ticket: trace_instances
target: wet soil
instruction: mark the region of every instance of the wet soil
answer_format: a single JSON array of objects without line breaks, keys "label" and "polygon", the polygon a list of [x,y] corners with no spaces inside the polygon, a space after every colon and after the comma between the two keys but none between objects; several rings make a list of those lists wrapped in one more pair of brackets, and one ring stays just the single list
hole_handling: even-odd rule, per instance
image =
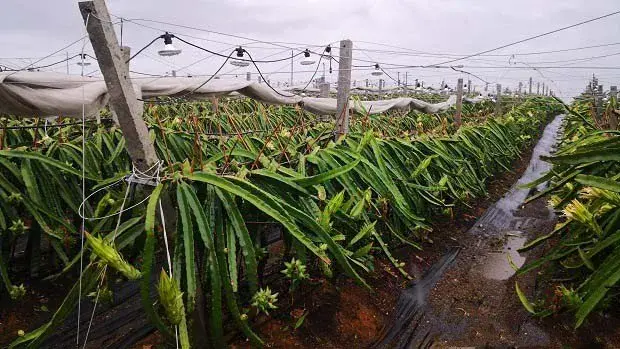
[{"label": "wet soil", "polygon": [[543,298],[553,299],[553,294],[549,294],[559,283],[551,273],[539,270],[515,277],[515,268],[542,255],[552,242],[526,253],[515,252],[527,241],[551,231],[557,220],[554,214],[548,209],[544,198],[523,205],[523,200],[537,190],[543,190],[544,184],[530,190],[519,186],[535,179],[549,169],[549,165],[536,159],[541,155],[547,155],[553,148],[553,135],[559,125],[558,119],[548,126],[545,134],[536,147],[528,167],[502,198],[478,216],[476,223],[470,228],[458,231],[449,226],[434,233],[436,244],[424,252],[430,254],[427,259],[443,255],[455,246],[460,247],[460,253],[438,282],[429,285],[425,280],[438,277],[434,275],[425,275],[421,283],[416,283],[402,294],[397,304],[397,313],[404,316],[390,320],[388,334],[383,336],[377,348],[458,347],[497,347],[594,348],[601,347],[614,348],[620,346],[620,330],[618,312],[593,315],[589,324],[574,332],[572,314],[563,314],[543,319],[532,318],[518,299],[515,289],[517,283],[525,295],[531,300]]},{"label": "wet soil", "polygon": [[[305,298],[304,311],[309,313],[300,328],[293,330],[296,320],[293,313],[273,314],[274,318],[257,327],[257,333],[273,348],[365,348],[373,346],[382,333],[382,329],[392,320],[392,314],[400,294],[408,287],[409,282],[403,278],[385,261],[379,260],[377,271],[368,280],[373,289],[372,293],[344,278],[331,283],[325,283]],[[529,163],[533,147],[529,147],[512,165],[512,172],[507,172],[492,178],[488,182],[488,195],[469,202],[470,207],[461,206],[454,209],[452,218],[438,217],[432,223],[433,231],[421,252],[405,245],[395,252],[396,258],[407,262],[408,273],[419,277],[445,255],[446,251],[459,247],[462,251],[448,273],[450,277],[443,278],[430,296],[437,304],[450,310],[447,314],[458,319],[464,317],[494,319],[499,315],[521,314],[521,305],[517,304],[496,314],[505,300],[499,289],[479,277],[468,278],[464,272],[471,261],[486,253],[490,247],[486,244],[468,251],[467,247],[479,245],[479,238],[467,233],[491,205],[501,198],[525,171]],[[481,345],[492,342],[499,332],[490,329],[481,333],[474,329],[473,335]],[[544,202],[525,208],[524,214],[537,214],[544,209]],[[245,348],[250,345],[237,340],[232,347]],[[495,240],[494,251],[503,244]],[[461,345],[471,345],[466,338]],[[487,323],[475,328],[489,327]],[[550,227],[539,227],[546,230]],[[457,333],[464,334],[463,330]]]},{"label": "wet soil", "polygon": [[[497,347],[608,348],[620,347],[619,314],[595,315],[586,326],[576,332],[572,330],[571,314],[562,314],[541,320],[533,319],[523,308],[514,291],[515,280],[530,299],[546,295],[542,290],[552,289],[555,282],[551,274],[532,273],[516,277],[508,271],[493,278],[487,268],[490,256],[500,262],[502,256],[522,243],[522,236],[531,239],[552,229],[554,223],[543,199],[519,207],[514,216],[530,220],[522,226],[512,227],[502,235],[470,233],[473,227],[494,203],[499,200],[526,171],[532,152],[531,148],[512,164],[512,171],[491,178],[488,183],[488,196],[470,202],[470,207],[459,207],[454,209],[452,218],[438,217],[432,223],[433,231],[422,252],[405,246],[395,252],[396,258],[407,262],[410,274],[420,277],[448,252],[460,247],[460,253],[429,294],[428,303],[433,310],[426,321],[435,327],[432,340],[436,348],[472,346]],[[376,270],[367,280],[374,290],[370,291],[343,277],[328,281],[318,279],[305,286],[294,301],[282,300],[278,311],[273,312],[271,317],[257,318],[254,327],[270,348],[365,348],[373,346],[385,326],[390,323],[399,295],[410,285],[385,260],[377,260]],[[17,304],[24,311],[16,311],[15,306],[0,306],[0,346],[15,338],[16,331],[32,323],[34,317],[43,318],[34,310],[40,306],[39,296],[33,294]],[[132,347],[141,349],[164,348],[161,337],[156,332]],[[553,240],[523,256],[528,260],[545,253],[545,249]],[[249,348],[250,344],[239,338],[232,340],[232,348]],[[513,263],[523,262],[513,257]]]},{"label": "wet soil", "polygon": [[[374,343],[389,320],[400,293],[408,286],[408,282],[386,261],[378,259],[376,271],[367,280],[374,290],[370,291],[344,278],[330,281],[315,280],[304,290],[299,291],[304,293],[295,303],[286,302],[269,318],[259,318],[254,328],[271,348],[366,348]],[[405,246],[394,253],[399,260],[407,261],[410,274],[419,276],[443,256],[446,251],[456,246],[463,247],[476,243],[473,236],[466,233],[494,202],[498,200],[522,174],[527,167],[531,153],[531,147],[512,166],[513,172],[504,173],[488,181],[488,197],[479,198],[470,203],[471,207],[455,207],[452,219],[439,218],[432,223],[433,231],[422,252]],[[431,299],[437,304],[452,307],[454,300],[471,303],[463,307],[457,306],[452,315],[457,319],[467,314],[468,318],[488,316],[491,296],[480,291],[479,282],[459,276],[459,266],[477,258],[476,253],[463,251],[449,273],[453,276],[440,282],[444,286],[431,293]],[[44,296],[34,286],[26,297],[17,303],[3,301],[0,310],[0,348],[15,338],[18,330],[32,328],[32,319],[36,318],[38,323],[44,323],[51,314],[42,314],[36,310],[50,300]],[[154,333],[132,347],[141,349],[165,348],[161,336]],[[233,340],[232,348],[249,348],[250,344],[241,339]],[[482,337],[478,335],[479,343],[487,343],[492,331],[483,331]],[[477,309],[473,306],[481,301],[487,306]],[[515,304],[514,311],[521,312],[520,304]],[[55,297],[51,295],[52,299],[64,297],[64,293]],[[50,290],[51,284],[40,288]],[[48,309],[52,310],[56,308],[51,304]]]}]

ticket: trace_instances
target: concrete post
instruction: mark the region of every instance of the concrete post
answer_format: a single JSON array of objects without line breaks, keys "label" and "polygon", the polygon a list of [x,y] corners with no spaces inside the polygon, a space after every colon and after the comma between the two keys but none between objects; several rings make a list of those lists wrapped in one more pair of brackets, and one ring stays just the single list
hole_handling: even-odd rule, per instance
[{"label": "concrete post", "polygon": [[541,83],[537,82],[537,90],[536,94],[539,95],[540,95],[540,84]]},{"label": "concrete post", "polygon": [[247,72],[246,75],[246,79],[247,81],[251,81],[251,72]]},{"label": "concrete post", "polygon": [[471,80],[468,80],[467,85],[467,93],[470,94],[472,90],[471,84]]},{"label": "concrete post", "polygon": [[[125,47],[121,47],[121,58],[122,62],[128,62],[131,56],[130,49],[129,47],[123,46]],[[112,105],[110,105],[110,108],[113,119],[115,122],[115,124],[119,125],[119,118]],[[129,74],[129,63],[126,63],[124,66],[126,74]],[[97,114],[97,123],[100,123],[100,116],[101,115]],[[138,94],[141,94],[141,91],[135,91],[137,95]],[[135,86],[134,86],[134,90],[137,87]]]},{"label": "concrete post", "polygon": [[319,88],[320,89],[319,96],[321,98],[328,98],[329,96],[329,94],[330,84],[325,82],[321,84],[320,83]]},{"label": "concrete post", "polygon": [[530,76],[529,81],[529,86],[528,95],[531,95],[532,93],[532,79]]},{"label": "concrete post", "polygon": [[131,159],[138,169],[145,171],[158,161],[154,146],[150,140],[147,126],[142,118],[143,110],[143,103],[138,100],[129,76],[126,62],[122,58],[121,52],[109,13],[104,0],[94,0],[79,2],[80,11],[86,24],[89,37],[101,71],[104,77],[110,98],[110,103],[117,114],[119,123],[126,141],[126,146]]},{"label": "concrete post", "polygon": [[352,41],[347,39],[340,42],[340,50],[339,54],[340,58],[339,65],[337,103],[337,110],[336,117],[337,133],[336,138],[340,135],[348,133],[349,121],[349,101],[351,77],[352,57]]},{"label": "concrete post", "polygon": [[497,117],[501,116],[501,96],[502,88],[501,84],[497,84],[496,87],[496,99],[495,112],[495,116]]},{"label": "concrete post", "polygon": [[[618,121],[617,116],[615,112],[612,112],[609,116],[609,121],[610,129],[616,130],[618,126]],[[610,101],[612,98],[617,101],[618,97],[618,90],[617,86],[610,86],[610,97],[609,95]]]},{"label": "concrete post", "polygon": [[456,105],[455,124],[457,129],[461,127],[462,122],[461,117],[462,119],[462,111],[463,89],[463,79],[459,78],[457,82],[457,96]]},{"label": "concrete post", "polygon": [[292,88],[293,84],[294,66],[294,52],[295,51],[291,50],[291,64],[290,81],[290,85]]},{"label": "concrete post", "polygon": [[518,91],[519,97],[522,93],[522,82],[519,82],[518,87]]},{"label": "concrete post", "polygon": [[219,112],[219,101],[217,97],[209,97],[209,99],[211,103],[211,108],[213,113],[216,114]]},{"label": "concrete post", "polygon": [[596,115],[598,120],[601,120],[603,115],[603,100],[602,102],[603,94],[603,85],[599,85],[597,86],[596,95]]},{"label": "concrete post", "polygon": [[[319,97],[322,98],[329,98],[330,83],[324,82],[320,84],[319,85]],[[325,122],[329,121],[330,119],[330,115],[321,115],[321,120]]]}]

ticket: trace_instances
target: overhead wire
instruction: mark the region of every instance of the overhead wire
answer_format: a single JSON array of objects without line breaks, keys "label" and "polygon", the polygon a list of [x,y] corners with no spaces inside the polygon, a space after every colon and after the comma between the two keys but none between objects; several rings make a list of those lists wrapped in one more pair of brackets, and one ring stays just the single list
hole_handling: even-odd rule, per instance
[{"label": "overhead wire", "polygon": [[289,98],[292,97],[296,97],[296,95],[285,95],[280,92],[271,86],[271,85],[264,77],[262,73],[258,67],[257,62],[253,60],[251,54],[246,50],[243,51],[248,54],[248,56],[252,62],[254,66],[257,70],[259,74],[267,86],[277,94],[281,96]]},{"label": "overhead wire", "polygon": [[179,100],[187,97],[195,93],[199,89],[205,85],[213,79],[221,70],[236,51],[237,50],[232,50],[220,67],[205,81],[190,91],[180,96],[172,98],[172,100],[160,101],[162,100],[153,100],[137,99],[144,102],[164,104]]},{"label": "overhead wire", "polygon": [[290,49],[294,49],[293,47],[285,45],[293,45],[307,47],[321,47],[321,45],[308,44],[300,43],[280,42],[266,41],[234,34],[230,34],[222,32],[191,26],[156,20],[144,18],[138,18],[126,19],[125,17],[125,21],[130,21],[134,23],[137,21],[147,22],[170,26],[199,31],[209,33],[246,40],[250,40],[256,42]]},{"label": "overhead wire", "polygon": [[619,14],[620,11],[615,11],[610,13],[587,20],[567,26],[562,27],[557,29],[532,36],[487,50],[472,54],[462,57],[446,61],[436,64],[437,65],[442,65],[451,63],[473,57],[492,52],[496,51],[525,42],[540,38],[546,36],[569,29],[589,23]]},{"label": "overhead wire", "polygon": [[[467,55],[458,53],[436,52],[420,51],[402,47],[379,43],[364,41],[358,41],[356,42],[402,49],[406,51],[383,50],[362,48],[358,47],[353,48],[354,51],[363,51],[379,53],[417,56],[428,57],[453,57],[457,58]],[[481,54],[480,57],[501,57],[520,56],[539,55],[546,54],[567,52],[597,48],[615,46],[620,45],[620,42],[611,42],[613,43],[608,43],[586,46],[570,48],[542,51],[524,52],[508,54]]]},{"label": "overhead wire", "polygon": [[[322,59],[326,49],[324,49],[323,53],[319,55],[319,59],[317,63],[316,68],[313,74],[306,84],[302,90],[302,91],[306,91],[306,90],[310,84],[313,80],[317,73],[320,66],[321,62]],[[330,58],[331,60],[331,55]]]},{"label": "overhead wire", "polygon": [[[304,53],[303,52],[299,52],[299,53],[290,57],[272,60],[258,60],[260,61],[249,60],[237,57],[235,60],[248,62],[259,63],[273,63],[280,62],[291,59],[300,55]],[[223,55],[205,48],[199,45],[194,44],[177,36],[174,36],[176,39],[182,42],[195,48],[199,49],[217,56],[223,57],[227,57]]]},{"label": "overhead wire", "polygon": [[79,42],[87,37],[89,35],[84,35],[78,39],[59,49],[48,55],[41,58],[36,61],[31,63],[24,67],[11,73],[6,77],[8,77],[20,71],[26,70],[30,67],[46,59],[47,58],[59,53],[59,52],[63,51]]}]

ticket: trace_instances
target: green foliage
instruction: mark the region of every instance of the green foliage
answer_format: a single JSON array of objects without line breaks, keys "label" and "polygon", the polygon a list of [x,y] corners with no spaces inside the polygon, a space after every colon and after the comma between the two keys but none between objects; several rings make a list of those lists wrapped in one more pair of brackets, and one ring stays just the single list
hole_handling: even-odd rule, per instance
[{"label": "green foliage", "polygon": [[264,313],[269,316],[269,310],[277,309],[277,305],[276,307],[278,293],[272,293],[269,287],[267,287],[264,289],[262,288],[253,295],[252,300],[252,306],[257,308],[257,310]]},{"label": "green foliage", "polygon": [[183,294],[180,290],[176,281],[172,278],[163,270],[162,270],[160,274],[158,289],[159,300],[171,324],[175,325],[179,325],[183,319],[185,311],[182,298]]},{"label": "green foliage", "polygon": [[104,263],[120,272],[124,276],[131,280],[135,280],[141,278],[141,273],[134,266],[127,262],[125,260],[111,243],[108,242],[101,238],[96,237],[87,233],[85,233],[87,237],[94,254],[98,256]]},{"label": "green foliage", "polygon": [[547,304],[547,311],[569,310],[575,312],[575,326],[579,328],[593,311],[603,309],[618,298],[610,291],[620,280],[620,185],[617,181],[620,177],[620,138],[617,130],[609,130],[604,118],[617,117],[613,108],[608,108],[603,120],[591,114],[592,103],[590,99],[579,99],[571,106],[565,120],[565,131],[558,152],[546,160],[553,164],[553,170],[529,186],[533,186],[546,180],[550,181],[549,188],[531,197],[529,201],[550,194],[550,206],[561,212],[565,219],[550,233],[527,244],[522,250],[527,250],[543,244],[547,245],[548,249],[543,256],[520,269],[520,274],[546,265],[553,273],[572,275],[571,281],[556,286],[556,294],[561,300],[559,307],[553,302]]},{"label": "green foliage", "polygon": [[[365,286],[364,276],[374,270],[374,259],[382,253],[406,277],[405,265],[391,255],[394,246],[408,244],[419,249],[420,238],[429,233],[428,217],[486,194],[486,179],[500,171],[510,170],[510,164],[534,137],[550,112],[558,110],[549,100],[535,98],[516,106],[504,118],[485,118],[492,109],[488,105],[466,107],[463,127],[457,131],[448,126],[451,114],[427,115],[415,112],[353,118],[350,134],[334,142],[334,122],[320,122],[313,116],[293,107],[267,106],[246,99],[232,99],[220,104],[220,114],[204,102],[146,105],[145,118],[159,158],[164,161],[161,182],[151,193],[146,206],[138,205],[124,215],[116,232],[116,215],[123,203],[127,187],[122,180],[132,167],[119,129],[107,125],[88,127],[84,151],[82,145],[81,127],[53,125],[46,134],[42,129],[7,130],[0,140],[0,236],[12,245],[16,243],[5,235],[19,218],[28,228],[22,234],[28,239],[41,232],[63,264],[61,274],[75,269],[79,260],[81,176],[83,170],[88,194],[93,194],[83,206],[84,216],[101,218],[85,221],[89,244],[97,257],[129,278],[141,278],[141,298],[147,317],[166,338],[174,338],[171,324],[178,324],[180,336],[185,347],[191,338],[189,314],[195,311],[200,291],[206,304],[209,339],[214,347],[224,347],[224,318],[229,318],[255,346],[263,345],[251,328],[242,305],[251,304],[265,313],[275,308],[276,296],[269,288],[259,288],[263,280],[259,262],[266,257],[267,247],[257,237],[265,226],[254,222],[269,222],[283,230],[286,250],[297,258],[286,264],[285,274],[295,286],[318,267],[324,275],[344,274]],[[174,281],[160,276],[160,293],[167,290],[156,305],[149,295],[155,257],[160,250],[164,253],[163,222],[160,222],[159,200],[165,198],[178,215],[177,232],[168,231]],[[39,343],[67,314],[66,310],[78,302],[74,289],[49,325],[14,342],[15,346]],[[102,274],[91,265],[84,293],[90,292]],[[0,272],[5,286],[12,289],[7,263],[0,252]],[[125,208],[144,200],[149,193],[138,192]],[[12,124],[32,125],[33,121],[10,120]],[[170,321],[163,321],[160,312]]]},{"label": "green foliage", "polygon": [[302,281],[308,279],[309,275],[306,270],[306,266],[298,259],[292,258],[291,262],[285,262],[285,269],[281,271],[291,282],[291,286],[290,287],[291,291],[297,288]]}]

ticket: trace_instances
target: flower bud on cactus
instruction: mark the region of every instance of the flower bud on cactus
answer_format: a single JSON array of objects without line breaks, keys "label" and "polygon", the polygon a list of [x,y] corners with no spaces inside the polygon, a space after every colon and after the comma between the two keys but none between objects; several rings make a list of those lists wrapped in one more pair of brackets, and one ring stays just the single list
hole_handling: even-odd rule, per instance
[{"label": "flower bud on cactus", "polygon": [[25,288],[23,284],[22,284],[19,286],[12,285],[10,291],[10,296],[12,300],[16,300],[19,299],[24,296],[26,292]]},{"label": "flower bud on cactus", "polygon": [[172,324],[177,325],[181,322],[185,311],[182,297],[183,293],[181,292],[177,283],[174,279],[170,277],[162,270],[160,274],[160,278],[158,288],[159,299],[168,319]]},{"label": "flower bud on cactus", "polygon": [[92,248],[94,254],[101,258],[103,262],[115,269],[130,280],[135,280],[141,277],[141,272],[123,259],[119,252],[113,247],[111,243],[87,233],[85,233]]},{"label": "flower bud on cactus", "polygon": [[600,227],[596,221],[592,213],[578,200],[574,199],[568,204],[564,207],[563,213],[567,218],[581,223],[587,226],[599,235],[601,235],[602,231]]}]

